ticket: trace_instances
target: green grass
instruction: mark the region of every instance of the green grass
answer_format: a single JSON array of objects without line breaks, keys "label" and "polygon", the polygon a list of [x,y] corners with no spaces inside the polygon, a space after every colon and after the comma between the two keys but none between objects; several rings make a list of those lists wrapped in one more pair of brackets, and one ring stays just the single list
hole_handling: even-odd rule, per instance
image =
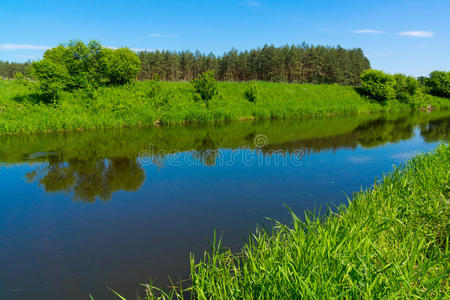
[{"label": "green grass", "polygon": [[[347,205],[342,205],[321,218],[308,213],[301,219],[292,213],[292,225],[286,225],[276,222],[271,230],[258,229],[243,247],[241,253],[233,253],[222,247],[220,240],[213,240],[212,250],[205,253],[201,260],[191,257],[191,281],[184,293],[184,297],[198,299],[339,299],[343,298],[362,299],[399,299],[446,298],[449,294],[449,253],[450,208],[449,203],[450,147],[442,144],[431,153],[416,156],[384,177],[381,182],[376,182],[371,189],[357,193]],[[145,299],[164,298],[183,298],[181,289],[174,289],[164,292],[148,284]]]},{"label": "green grass", "polygon": [[153,97],[149,96],[150,82],[138,82],[120,87],[101,87],[93,98],[88,97],[83,93],[62,93],[57,104],[44,103],[34,91],[12,80],[0,80],[0,135],[22,133],[67,131],[93,129],[149,126],[156,123],[169,124],[222,121],[249,119],[282,119],[368,112],[397,111],[406,111],[431,104],[433,107],[447,109],[450,105],[448,99],[428,96],[424,99],[416,98],[413,105],[390,101],[382,104],[361,97],[355,89],[347,86],[329,85],[294,84],[263,82],[256,82],[259,98],[256,104],[245,100],[244,93],[250,83],[218,82],[219,94],[212,100],[208,109],[203,103],[194,101],[192,89],[188,82],[160,82],[161,90]]}]

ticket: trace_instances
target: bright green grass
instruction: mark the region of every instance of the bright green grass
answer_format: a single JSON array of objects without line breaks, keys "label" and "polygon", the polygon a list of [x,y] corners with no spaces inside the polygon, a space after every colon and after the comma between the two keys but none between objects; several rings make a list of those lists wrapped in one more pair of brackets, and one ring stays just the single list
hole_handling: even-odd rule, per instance
[{"label": "bright green grass", "polygon": [[[145,126],[157,123],[167,124],[248,119],[280,119],[366,112],[397,111],[412,110],[413,106],[392,101],[382,104],[363,98],[351,87],[335,85],[321,85],[256,82],[259,93],[259,98],[256,104],[248,102],[243,95],[249,83],[219,82],[219,95],[212,100],[208,109],[202,102],[195,102],[190,84],[186,82],[160,82],[161,90],[153,97],[148,96],[150,82],[137,82],[128,86],[100,88],[96,99],[91,99],[80,93],[63,93],[57,105],[41,103],[32,90],[26,88],[15,81],[0,80],[0,134],[62,131]],[[437,108],[450,108],[449,100],[430,96],[425,100],[416,101],[415,108],[429,104]]]},{"label": "bright green grass", "polygon": [[[219,241],[214,241],[212,250],[205,253],[201,261],[191,258],[191,282],[184,294],[195,299],[338,299],[346,298],[357,299],[412,299],[433,298],[442,299],[448,297],[450,291],[448,279],[450,274],[449,263],[450,171],[450,146],[441,144],[434,152],[417,156],[384,177],[369,190],[357,193],[347,205],[343,205],[324,217],[316,217],[307,213],[302,220],[292,213],[293,223],[289,226],[277,222],[271,231],[259,229],[252,235],[239,253],[235,254],[223,248]],[[161,293],[149,283],[146,299],[153,299],[157,293],[162,298],[182,298],[180,290],[176,289]]]}]

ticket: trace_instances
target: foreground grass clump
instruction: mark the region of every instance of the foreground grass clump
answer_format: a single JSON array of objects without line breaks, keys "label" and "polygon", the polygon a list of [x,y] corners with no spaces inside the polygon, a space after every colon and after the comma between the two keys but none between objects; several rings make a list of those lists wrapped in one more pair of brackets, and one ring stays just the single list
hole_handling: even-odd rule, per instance
[{"label": "foreground grass clump", "polygon": [[282,119],[368,112],[403,111],[425,107],[429,104],[436,108],[449,108],[450,104],[448,99],[430,96],[426,99],[419,98],[407,104],[392,99],[381,103],[362,97],[353,87],[334,85],[291,84],[264,82],[254,82],[251,87],[257,94],[257,101],[251,101],[246,98],[250,84],[243,82],[217,82],[218,94],[208,101],[207,105],[202,101],[196,101],[196,94],[191,84],[187,82],[158,82],[152,81],[136,82],[122,86],[101,86],[93,93],[81,90],[73,92],[61,91],[57,102],[49,103],[33,88],[33,82],[29,83],[30,87],[25,86],[16,80],[0,80],[0,134],[30,133],[129,127],[149,126],[155,123],[168,124],[223,121],[249,119]]},{"label": "foreground grass clump", "polygon": [[[298,299],[302,298],[321,299],[351,298],[358,299],[383,299],[444,298],[449,292],[449,220],[450,214],[449,195],[450,146],[441,144],[434,152],[417,156],[384,177],[382,182],[378,182],[369,190],[355,194],[353,200],[324,217],[317,217],[307,214],[303,221],[292,213],[293,224],[289,226],[276,222],[272,231],[259,229],[250,238],[243,248],[241,253],[235,254],[221,248],[220,242],[215,244],[211,252],[205,253],[203,259],[198,263],[191,257],[191,273],[192,285],[188,290],[193,299]],[[161,298],[183,297],[178,289],[165,294]],[[155,291],[148,285],[147,298],[152,299]]]}]

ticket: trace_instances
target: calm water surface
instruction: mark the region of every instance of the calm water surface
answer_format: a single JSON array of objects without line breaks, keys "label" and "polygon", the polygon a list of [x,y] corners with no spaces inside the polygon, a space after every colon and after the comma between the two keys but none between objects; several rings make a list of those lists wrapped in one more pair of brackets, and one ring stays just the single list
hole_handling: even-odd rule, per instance
[{"label": "calm water surface", "polygon": [[175,281],[188,277],[189,253],[201,254],[208,246],[206,239],[211,238],[214,229],[224,234],[224,245],[237,250],[247,234],[268,217],[289,223],[289,215],[284,203],[299,215],[315,207],[344,203],[353,192],[369,187],[395,164],[402,163],[414,154],[429,151],[439,143],[449,141],[450,114],[446,112],[416,114],[365,115],[307,120],[264,122],[249,122],[194,126],[115,130],[65,134],[0,137],[0,299],[87,299],[90,293],[97,299],[114,298],[105,286],[110,286],[131,299],[142,289],[138,286],[152,277],[161,286],[167,285],[169,276]]}]

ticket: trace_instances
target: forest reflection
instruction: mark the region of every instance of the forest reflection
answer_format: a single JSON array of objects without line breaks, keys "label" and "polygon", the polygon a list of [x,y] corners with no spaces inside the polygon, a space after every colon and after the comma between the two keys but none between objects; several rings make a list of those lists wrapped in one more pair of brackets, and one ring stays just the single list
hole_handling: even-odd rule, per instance
[{"label": "forest reflection", "polygon": [[104,159],[100,158],[84,159],[70,159],[66,162],[62,161],[60,157],[50,155],[48,164],[43,167],[38,167],[34,170],[26,175],[29,182],[37,182],[44,188],[46,192],[73,192],[73,197],[75,201],[81,200],[82,201],[93,202],[98,198],[104,201],[109,200],[114,192],[122,190],[125,191],[137,191],[141,186],[145,179],[145,172],[136,159],[125,158],[127,157]]},{"label": "forest reflection", "polygon": [[[414,136],[414,129],[418,128],[425,142],[443,141],[448,142],[449,136],[450,112],[436,112],[429,114],[405,114],[365,115],[304,120],[295,120],[264,122],[235,122],[227,124],[112,130],[69,134],[17,136],[0,137],[0,160],[3,164],[30,163],[34,169],[26,175],[28,183],[36,183],[47,192],[61,192],[72,193],[74,201],[92,202],[97,200],[108,201],[116,191],[138,191],[145,180],[146,174],[142,161],[143,153],[157,168],[164,168],[167,157],[176,153],[190,155],[199,165],[215,167],[221,149],[232,150],[246,148],[269,157],[280,154],[289,155],[296,151],[309,154],[327,150],[335,151],[342,148],[375,147],[410,139]],[[253,140],[258,133],[267,136],[268,144],[260,148],[255,147]],[[143,150],[149,149],[151,144],[151,152]]]}]

